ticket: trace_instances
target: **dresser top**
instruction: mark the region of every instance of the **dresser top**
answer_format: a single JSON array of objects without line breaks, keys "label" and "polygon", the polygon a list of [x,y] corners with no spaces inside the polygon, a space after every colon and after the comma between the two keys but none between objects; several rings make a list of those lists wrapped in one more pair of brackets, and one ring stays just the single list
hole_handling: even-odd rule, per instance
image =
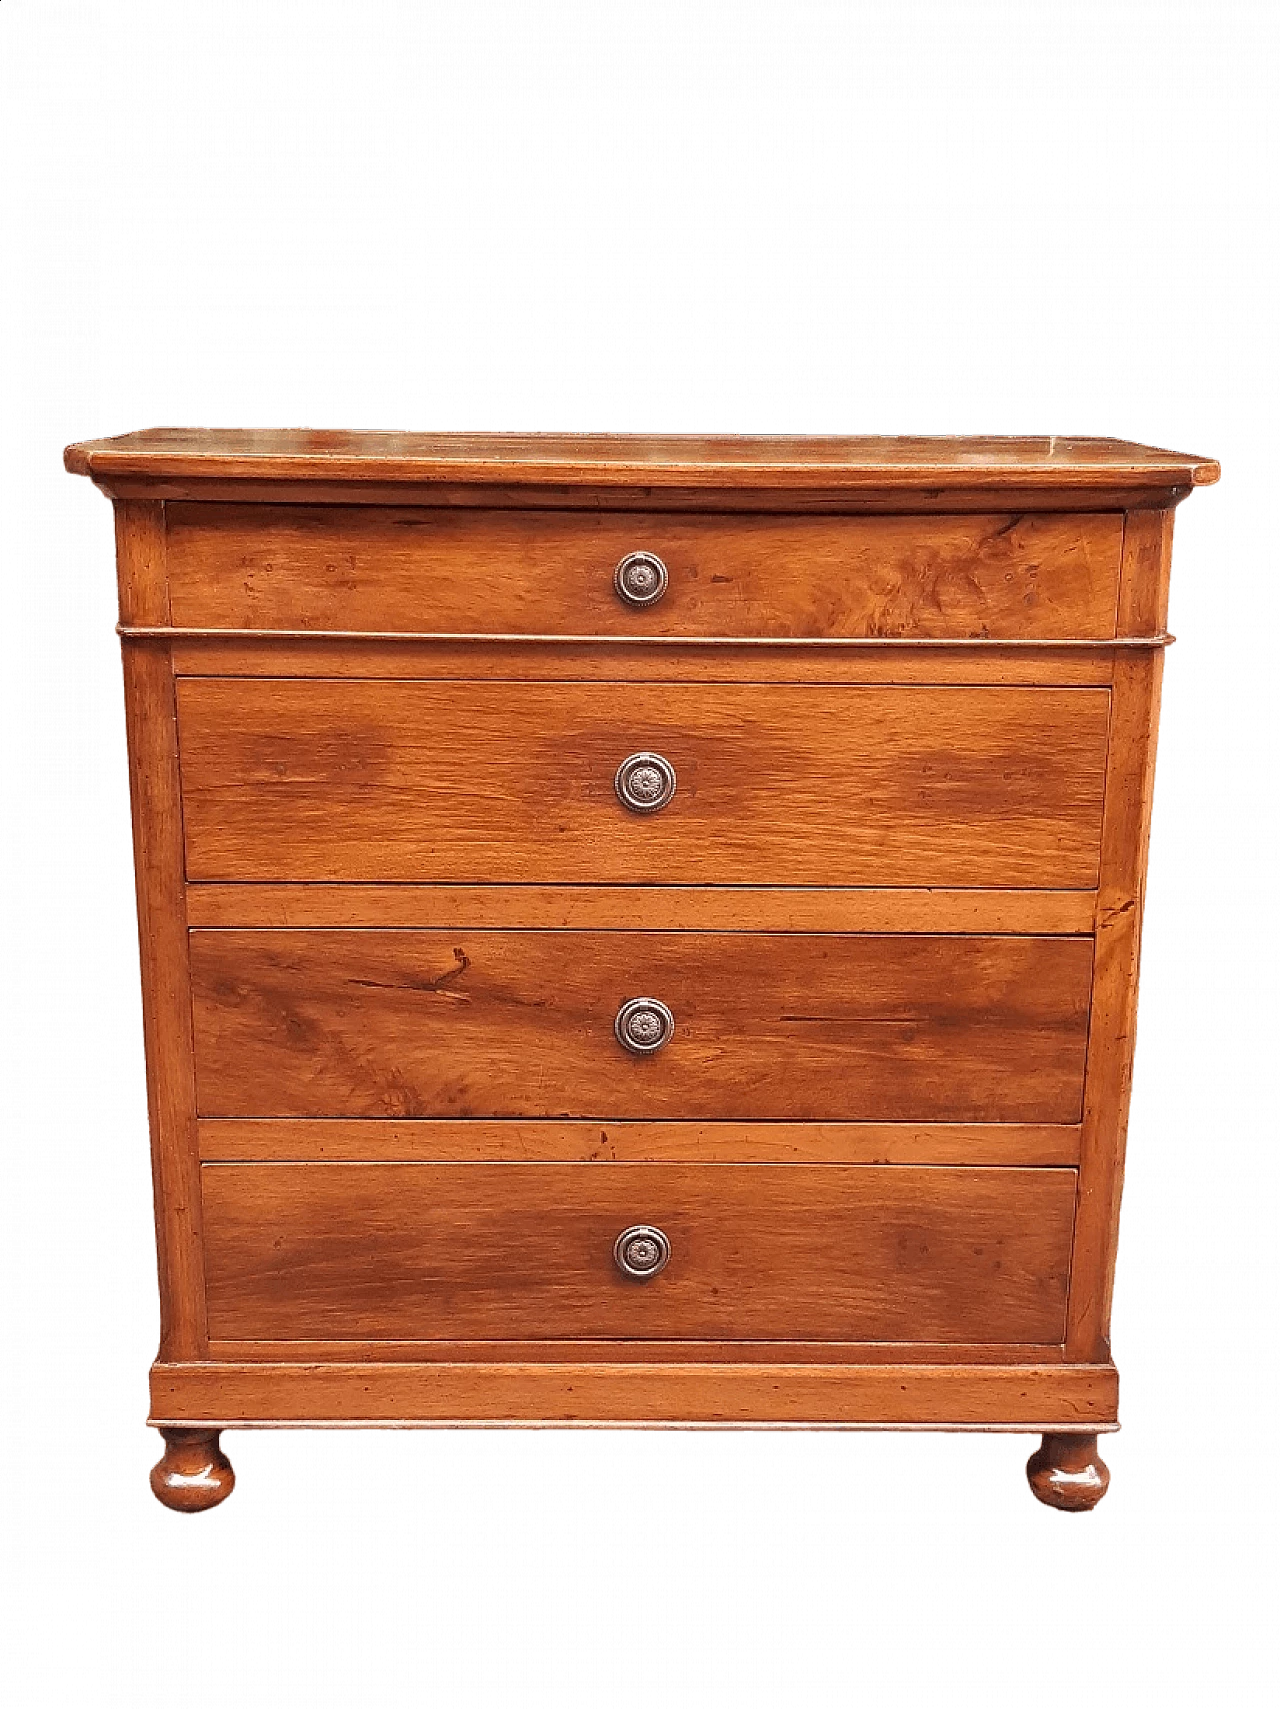
[{"label": "dresser top", "polygon": [[440,482],[538,486],[820,489],[830,492],[941,487],[951,490],[1078,488],[1142,489],[1212,484],[1220,474],[1216,461],[1103,437],[894,437],[420,433],[156,428],[72,445],[64,453],[67,470],[110,481],[115,478],[406,483]]}]

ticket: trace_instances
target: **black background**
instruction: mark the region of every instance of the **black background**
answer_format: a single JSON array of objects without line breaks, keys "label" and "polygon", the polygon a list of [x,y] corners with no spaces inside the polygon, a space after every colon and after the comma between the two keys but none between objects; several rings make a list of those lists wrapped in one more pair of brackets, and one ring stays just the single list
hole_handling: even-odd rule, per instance
[{"label": "black background", "polygon": [[[49,1663],[71,1688],[135,1674],[148,1690],[174,1682],[191,1698],[219,1679],[251,1698],[285,1691],[305,1656],[321,1658],[336,1697],[436,1667],[460,1668],[457,1699],[488,1693],[510,1669],[554,1692],[674,1690],[781,1655],[793,1696],[818,1695],[825,1665],[864,1688],[894,1660],[902,1678],[1041,1678],[1052,1660],[1063,1683],[1196,1678],[1242,1651],[1237,1532],[1253,1501],[1251,1395],[1236,1263],[1247,1119],[1239,1067],[1239,985],[1231,938],[1252,924],[1258,836],[1242,844],[1232,758],[1243,725],[1239,589],[1259,586],[1270,498],[1245,511],[1265,473],[1255,440],[1215,416],[1135,411],[1107,419],[983,422],[983,432],[1100,432],[1223,458],[1226,479],[1178,511],[1175,626],[1185,643],[1171,655],[1145,946],[1145,990],[1114,1337],[1125,1434],[1107,1445],[1114,1495],[1085,1520],[1041,1512],[1021,1483],[1030,1441],[907,1439],[714,1439],[596,1434],[228,1434],[242,1487],[217,1515],[177,1520],[151,1502],[143,1480],[160,1444],[143,1429],[145,1368],[156,1344],[125,774],[121,768],[120,659],[112,640],[110,511],[89,483],[62,475],[62,446],[156,420],[91,414],[10,427],[8,514],[30,520],[24,578],[38,622],[10,639],[15,668],[37,667],[11,738],[49,759],[9,842],[49,901],[15,903],[15,935],[33,928],[29,1061],[11,1066],[36,1092],[23,1160],[31,1167],[31,1340],[21,1403],[30,1446],[17,1477],[38,1503],[39,1605],[54,1609]],[[606,1677],[586,1665],[587,1640],[618,1647]],[[913,431],[910,424],[836,421],[828,431]],[[618,431],[662,426],[637,416]]]}]

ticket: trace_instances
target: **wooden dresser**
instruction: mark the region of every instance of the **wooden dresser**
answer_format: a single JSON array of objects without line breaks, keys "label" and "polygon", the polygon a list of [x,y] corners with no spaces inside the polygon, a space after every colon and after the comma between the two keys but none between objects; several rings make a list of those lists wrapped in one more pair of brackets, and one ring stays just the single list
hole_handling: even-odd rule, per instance
[{"label": "wooden dresser", "polygon": [[1096,1439],[1118,1421],[1108,1332],[1135,1019],[1140,924],[1174,505],[1219,472],[1210,461],[1108,440],[713,439],[156,430],[70,447],[66,464],[115,500],[161,1303],[151,1416],[167,1443],[151,1484],[170,1507],[205,1509],[232,1489],[220,1428],[476,1422],[958,1428],[1042,1433],[1027,1473],[1036,1496],[1061,1509],[1091,1508],[1108,1484]]}]

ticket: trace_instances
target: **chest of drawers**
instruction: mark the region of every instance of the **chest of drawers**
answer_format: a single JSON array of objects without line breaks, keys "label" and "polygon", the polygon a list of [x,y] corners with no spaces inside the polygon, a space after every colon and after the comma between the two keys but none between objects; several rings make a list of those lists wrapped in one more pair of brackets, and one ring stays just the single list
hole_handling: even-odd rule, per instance
[{"label": "chest of drawers", "polygon": [[152,1488],[172,1508],[212,1507],[233,1485],[218,1432],[257,1425],[550,1423],[963,1428],[1039,1432],[1031,1488],[1051,1506],[1091,1508],[1107,1487],[1096,1439],[1118,1422],[1108,1331],[1135,1016],[1140,921],[1174,505],[1218,470],[1204,460],[1107,440],[646,439],[153,431],[70,447],[66,461],[115,500],[161,1303],[151,1416],[167,1443]]}]

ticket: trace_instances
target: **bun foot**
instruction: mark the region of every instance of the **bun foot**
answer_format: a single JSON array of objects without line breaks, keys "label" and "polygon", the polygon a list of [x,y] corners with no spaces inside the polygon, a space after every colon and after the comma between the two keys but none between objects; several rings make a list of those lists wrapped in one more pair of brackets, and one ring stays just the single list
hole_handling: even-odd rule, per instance
[{"label": "bun foot", "polygon": [[179,1428],[163,1428],[159,1431],[165,1441],[165,1453],[150,1474],[151,1487],[158,1500],[168,1508],[181,1512],[199,1512],[216,1506],[228,1496],[234,1487],[235,1475],[230,1463],[219,1447],[219,1430]]},{"label": "bun foot", "polygon": [[1030,1458],[1027,1465],[1027,1477],[1033,1493],[1042,1503],[1066,1512],[1082,1512],[1092,1510],[1106,1493],[1110,1480],[1109,1470],[1099,1455],[1096,1434],[1044,1434],[1040,1447]]}]

